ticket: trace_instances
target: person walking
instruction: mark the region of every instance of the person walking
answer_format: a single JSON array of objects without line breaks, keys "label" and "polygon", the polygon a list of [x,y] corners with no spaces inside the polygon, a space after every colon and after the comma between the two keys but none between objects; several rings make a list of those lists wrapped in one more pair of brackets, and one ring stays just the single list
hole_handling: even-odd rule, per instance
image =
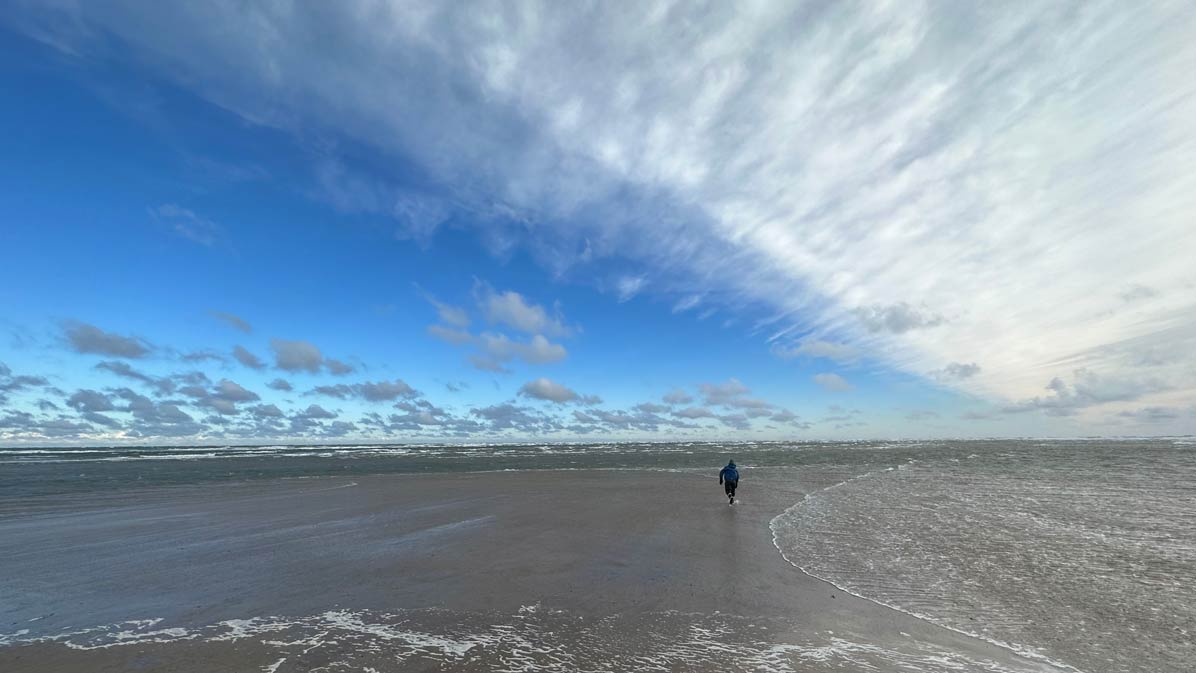
[{"label": "person walking", "polygon": [[719,484],[725,486],[725,491],[729,499],[729,504],[734,504],[735,498],[735,494],[739,478],[737,467],[734,461],[730,460],[728,464],[719,472]]}]

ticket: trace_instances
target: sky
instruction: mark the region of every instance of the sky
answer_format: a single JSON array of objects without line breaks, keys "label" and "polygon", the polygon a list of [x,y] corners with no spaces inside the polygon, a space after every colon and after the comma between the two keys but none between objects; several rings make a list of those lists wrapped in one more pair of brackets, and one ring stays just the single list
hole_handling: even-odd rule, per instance
[{"label": "sky", "polygon": [[413,441],[549,441],[1126,436],[1196,434],[1196,5],[1189,3],[746,2],[742,3],[105,2],[2,0],[0,27],[0,445],[55,444]]}]

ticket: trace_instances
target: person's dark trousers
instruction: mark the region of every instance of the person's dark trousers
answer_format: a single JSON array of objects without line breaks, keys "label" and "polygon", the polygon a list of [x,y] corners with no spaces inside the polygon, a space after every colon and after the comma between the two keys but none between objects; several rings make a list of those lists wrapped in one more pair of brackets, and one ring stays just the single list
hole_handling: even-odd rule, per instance
[{"label": "person's dark trousers", "polygon": [[724,482],[726,494],[730,497],[734,497],[738,482],[737,480],[725,480]]}]

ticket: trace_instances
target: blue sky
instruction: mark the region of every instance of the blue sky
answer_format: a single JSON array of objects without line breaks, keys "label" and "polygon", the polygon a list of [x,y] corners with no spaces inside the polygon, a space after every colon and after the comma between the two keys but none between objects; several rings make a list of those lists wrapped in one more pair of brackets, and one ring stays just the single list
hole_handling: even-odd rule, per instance
[{"label": "blue sky", "polygon": [[1175,434],[1196,432],[1196,123],[1191,7],[1126,8],[1117,3],[997,8],[931,4],[734,7],[498,5],[355,3],[302,7],[265,3],[253,7],[17,2],[0,19],[0,123],[6,142],[0,162],[0,443],[690,438],[807,438]]}]

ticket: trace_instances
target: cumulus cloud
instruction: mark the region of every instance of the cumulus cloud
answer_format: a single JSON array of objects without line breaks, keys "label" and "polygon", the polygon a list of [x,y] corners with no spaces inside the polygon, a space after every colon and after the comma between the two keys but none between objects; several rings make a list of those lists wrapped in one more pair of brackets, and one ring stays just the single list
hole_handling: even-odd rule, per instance
[{"label": "cumulus cloud", "polygon": [[442,323],[451,327],[463,329],[468,327],[471,321],[467,312],[464,308],[441,302],[429,296],[427,299],[437,309],[438,320]]},{"label": "cumulus cloud", "polygon": [[13,375],[12,370],[3,363],[0,363],[0,404],[5,402],[8,394],[22,391],[32,387],[43,387],[49,385],[49,381],[43,377],[28,375]]},{"label": "cumulus cloud", "polygon": [[599,431],[605,432],[616,431],[630,431],[657,432],[663,428],[680,429],[696,429],[696,425],[673,418],[664,418],[654,413],[641,410],[624,411],[620,410],[612,411],[600,409],[593,409],[584,411],[573,411],[573,418],[577,423],[566,428],[574,432],[585,433]]},{"label": "cumulus cloud", "polygon": [[[434,324],[426,328],[430,336],[453,345],[469,345],[475,350],[468,358],[476,369],[507,374],[510,370],[504,365],[515,359],[531,365],[549,364],[565,359],[568,350],[562,345],[551,341],[542,333],[534,333],[526,342],[514,339],[502,333],[486,332],[476,335],[465,330]],[[542,331],[566,336],[572,331],[563,325],[558,317],[550,318],[543,307],[527,303],[520,294],[509,291],[500,293],[479,282],[474,291],[481,310],[490,322],[505,325],[523,331]]]},{"label": "cumulus cloud", "polygon": [[273,390],[288,392],[293,390],[292,385],[287,381],[280,378],[276,378],[266,385]]},{"label": "cumulus cloud", "polygon": [[327,358],[325,361],[325,365],[329,373],[335,376],[345,375],[353,372],[356,369],[351,365],[339,360],[331,358]]},{"label": "cumulus cloud", "polygon": [[128,358],[142,358],[150,352],[151,346],[143,340],[132,336],[124,336],[108,332],[87,323],[69,321],[63,324],[63,332],[68,343],[76,352]]},{"label": "cumulus cloud", "polygon": [[221,354],[209,349],[206,349],[187,353],[180,357],[185,362],[199,363],[207,361],[225,362],[226,358]]},{"label": "cumulus cloud", "polygon": [[275,357],[276,366],[281,369],[293,372],[305,371],[311,373],[318,373],[324,361],[322,353],[315,345],[305,341],[292,341],[275,338],[270,341],[271,348]]},{"label": "cumulus cloud", "polygon": [[301,412],[296,416],[307,419],[333,419],[337,417],[337,414],[327,410],[317,404],[313,404],[308,406],[306,410]]},{"label": "cumulus cloud", "polygon": [[914,330],[939,326],[946,321],[942,316],[917,309],[904,302],[886,306],[877,305],[858,308],[856,312],[862,322],[870,332],[880,332],[885,331],[897,334],[901,334]]},{"label": "cumulus cloud", "polygon": [[[292,414],[289,418],[289,430],[294,433],[304,434],[314,432],[318,433],[326,431],[329,426],[323,422],[338,418],[338,414],[328,410],[317,404],[311,404],[304,410]],[[339,427],[344,430],[344,425]]]},{"label": "cumulus cloud", "polygon": [[167,377],[153,377],[135,369],[126,362],[113,360],[99,362],[94,368],[107,371],[121,377],[139,381],[151,387],[160,395],[165,395],[174,391],[176,387],[174,381]]},{"label": "cumulus cloud", "polygon": [[787,424],[802,429],[810,429],[813,424],[801,420],[799,416],[791,411],[787,410],[781,410],[776,412],[770,417],[772,421]]},{"label": "cumulus cloud", "polygon": [[197,399],[196,404],[204,407],[208,407],[223,415],[235,415],[242,411],[237,407],[237,403],[256,401],[260,399],[259,395],[228,379],[222,379],[210,392],[196,386],[191,388],[186,394]]},{"label": "cumulus cloud", "polygon": [[243,365],[252,369],[259,370],[264,369],[266,365],[262,360],[242,346],[239,345],[234,348],[233,353],[234,358]]},{"label": "cumulus cloud", "polygon": [[784,346],[775,344],[772,348],[772,352],[779,357],[786,359],[801,358],[808,358],[815,359],[820,358],[833,360],[842,363],[849,363],[855,361],[860,355],[859,349],[848,344],[827,341],[816,339],[808,339],[794,345]]},{"label": "cumulus cloud", "polygon": [[672,415],[683,418],[695,419],[702,418],[712,418],[716,417],[713,411],[704,407],[688,407],[672,411]]},{"label": "cumulus cloud", "polygon": [[362,398],[368,401],[390,401],[399,398],[417,397],[420,393],[399,378],[392,381],[365,382],[354,387]]},{"label": "cumulus cloud", "polygon": [[80,412],[99,412],[112,411],[115,407],[111,399],[106,395],[98,391],[87,389],[81,389],[73,394],[67,401],[67,405]]},{"label": "cumulus cloud", "polygon": [[732,378],[725,382],[720,384],[703,383],[699,385],[699,390],[704,397],[707,405],[722,405],[730,403],[742,395],[750,393],[750,389],[734,378]]},{"label": "cumulus cloud", "polygon": [[126,430],[131,437],[178,437],[195,435],[205,431],[206,427],[180,408],[175,402],[156,402],[127,388],[121,388],[112,392],[116,397],[125,402],[125,406],[117,409],[130,413],[134,421]]},{"label": "cumulus cloud", "polygon": [[936,373],[938,377],[948,379],[965,379],[973,377],[981,372],[981,367],[975,363],[965,363],[953,362],[948,364],[945,368]]},{"label": "cumulus cloud", "polygon": [[356,397],[372,402],[391,401],[401,398],[412,398],[420,396],[420,392],[416,390],[400,379],[392,381],[364,382],[356,384],[341,384],[316,386],[309,393],[345,399]]},{"label": "cumulus cloud", "polygon": [[518,391],[518,395],[561,404],[569,402],[576,402],[587,405],[600,404],[602,400],[596,396],[586,395],[580,395],[568,387],[545,378],[538,378],[523,385]]},{"label": "cumulus cloud", "polygon": [[1031,411],[1039,411],[1052,416],[1071,416],[1077,414],[1080,410],[1113,402],[1121,402],[1137,400],[1151,394],[1171,390],[1171,384],[1157,377],[1124,377],[1103,375],[1089,369],[1080,369],[1073,372],[1070,384],[1059,377],[1054,378],[1045,386],[1049,394],[1035,397],[1004,406],[1000,409],[1005,413],[1021,413]]},{"label": "cumulus cloud", "polygon": [[704,403],[709,406],[735,407],[749,409],[767,409],[774,406],[763,400],[745,397],[751,392],[749,388],[743,384],[738,379],[732,378],[727,381],[719,384],[703,383],[699,385],[699,390],[704,399]]},{"label": "cumulus cloud", "polygon": [[504,325],[528,334],[556,337],[570,337],[573,330],[565,325],[559,311],[552,315],[542,306],[529,301],[522,295],[513,291],[497,291],[482,282],[475,286],[474,292],[479,308],[489,323]]},{"label": "cumulus cloud", "polygon": [[670,405],[678,404],[688,404],[692,403],[694,398],[683,390],[679,388],[677,388],[664,395],[661,400]]},{"label": "cumulus cloud", "polygon": [[0,432],[38,435],[49,438],[76,437],[85,435],[94,431],[94,427],[88,423],[82,423],[61,415],[56,418],[39,418],[28,412],[20,411],[10,411],[0,417]]},{"label": "cumulus cloud", "polygon": [[230,380],[224,379],[219,382],[216,387],[215,396],[235,402],[255,401],[260,398],[257,394]]},{"label": "cumulus cloud", "polygon": [[479,345],[480,355],[473,361],[478,368],[493,371],[504,371],[501,364],[516,358],[528,364],[546,364],[558,362],[566,358],[567,352],[563,345],[551,342],[542,335],[536,334],[528,342],[520,342],[509,339],[506,335],[485,333],[479,336]]},{"label": "cumulus cloud", "polygon": [[541,434],[561,429],[561,424],[555,418],[529,407],[523,407],[509,402],[479,408],[471,409],[470,414],[484,420],[491,431],[514,430],[531,434]]},{"label": "cumulus cloud", "polygon": [[210,311],[209,315],[218,320],[238,330],[247,334],[252,333],[252,327],[248,322],[236,315],[227,312],[215,311]]},{"label": "cumulus cloud", "polygon": [[825,390],[831,392],[847,392],[855,389],[848,381],[839,375],[834,373],[821,373],[813,376],[813,381]]}]

